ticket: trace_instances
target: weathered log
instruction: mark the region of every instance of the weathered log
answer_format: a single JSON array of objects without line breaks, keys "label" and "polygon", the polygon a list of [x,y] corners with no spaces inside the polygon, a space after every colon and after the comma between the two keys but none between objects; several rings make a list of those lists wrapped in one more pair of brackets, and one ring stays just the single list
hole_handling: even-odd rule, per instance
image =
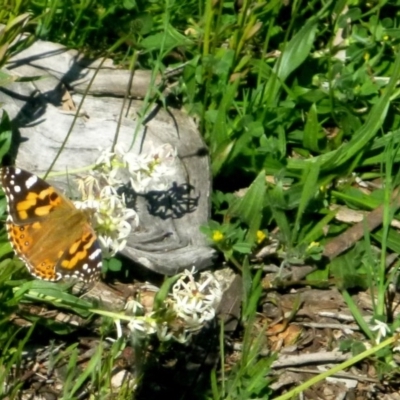
[{"label": "weathered log", "polygon": [[[137,154],[148,152],[150,148],[169,143],[177,149],[179,164],[178,171],[167,191],[151,193],[137,197],[136,206],[140,220],[140,227],[133,232],[123,253],[136,263],[159,273],[170,275],[194,266],[199,270],[211,266],[215,253],[198,229],[209,217],[211,184],[209,162],[205,146],[193,120],[183,112],[172,108],[164,109],[155,104],[150,106],[137,98],[143,98],[152,80],[151,74],[145,71],[135,71],[129,94],[129,100],[124,103],[123,97],[130,82],[131,72],[116,68],[109,59],[103,63],[93,82],[92,78],[100,64],[99,60],[89,62],[75,50],[69,50],[61,45],[38,40],[31,46],[13,57],[6,66],[9,73],[21,77],[37,77],[29,82],[13,82],[0,89],[0,103],[12,120],[16,159],[16,165],[39,175],[47,171],[65,139],[73,121],[78,105],[83,103],[72,131],[53,169],[57,172],[67,172],[93,164],[99,155],[98,149],[111,147],[118,128],[119,115],[124,107],[118,134],[118,145]],[[67,177],[48,179],[57,186],[64,189],[72,183]],[[145,124],[138,126],[138,114],[147,116]],[[88,88],[88,96],[82,96]]]}]

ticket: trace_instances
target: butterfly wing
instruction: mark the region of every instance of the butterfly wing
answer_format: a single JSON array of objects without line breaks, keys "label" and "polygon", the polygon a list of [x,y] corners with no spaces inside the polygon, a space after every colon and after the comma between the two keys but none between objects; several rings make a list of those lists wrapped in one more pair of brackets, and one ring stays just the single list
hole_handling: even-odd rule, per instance
[{"label": "butterfly wing", "polygon": [[56,273],[60,274],[64,277],[69,278],[77,278],[87,282],[92,282],[98,280],[102,266],[102,252],[94,231],[89,224],[85,224],[82,230],[82,235],[74,241],[59,259],[56,266]]},{"label": "butterfly wing", "polygon": [[90,226],[84,213],[74,207],[73,203],[66,198],[53,187],[35,175],[21,169],[13,167],[4,167],[1,171],[1,179],[6,196],[9,215],[6,222],[9,239],[16,253],[25,263],[31,274],[41,279],[54,281],[66,277],[74,277],[88,281],[97,279],[101,269],[101,251],[95,233]]},{"label": "butterfly wing", "polygon": [[14,224],[27,224],[35,222],[39,219],[46,218],[52,213],[61,209],[66,210],[75,208],[72,203],[41,178],[21,169],[10,166],[2,168],[1,175],[2,184],[7,198],[7,204],[9,216]]}]

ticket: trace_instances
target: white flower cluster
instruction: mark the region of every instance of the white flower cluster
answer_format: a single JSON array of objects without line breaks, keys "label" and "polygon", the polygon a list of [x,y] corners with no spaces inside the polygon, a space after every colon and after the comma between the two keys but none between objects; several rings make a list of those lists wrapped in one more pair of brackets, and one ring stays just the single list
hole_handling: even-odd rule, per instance
[{"label": "white flower cluster", "polygon": [[169,144],[165,144],[156,148],[152,147],[148,153],[144,153],[137,155],[130,152],[125,152],[116,145],[115,152],[107,151],[103,152],[96,162],[97,169],[101,171],[103,176],[107,179],[110,185],[124,185],[129,181],[135,192],[143,194],[153,190],[165,190],[171,186],[171,177],[176,174],[176,159],[177,153],[175,148]]},{"label": "white flower cluster", "polygon": [[135,193],[145,193],[151,190],[164,190],[170,186],[170,177],[176,173],[176,151],[171,145],[167,144],[151,149],[149,153],[136,155],[131,152],[125,152],[117,147],[112,151],[108,149],[102,152],[95,165],[94,171],[78,180],[78,186],[83,201],[75,202],[76,208],[88,210],[91,217],[93,226],[97,233],[103,252],[104,257],[111,256],[124,248],[132,227],[137,227],[139,223],[138,215],[133,209],[127,208],[124,194],[120,195],[118,189],[130,183]]},{"label": "white flower cluster", "polygon": [[[128,301],[125,307],[126,314],[136,314],[129,317],[128,328],[135,337],[140,337],[157,333],[159,340],[164,341],[175,340],[181,343],[187,342],[190,338],[192,333],[198,331],[204,326],[206,322],[213,319],[222,297],[222,292],[221,285],[211,272],[203,272],[200,276],[199,281],[194,280],[193,271],[185,270],[181,275],[172,288],[172,292],[164,302],[161,309],[151,311],[146,314],[143,307],[137,301]],[[122,334],[119,319],[115,319],[118,337]]]},{"label": "white flower cluster", "polygon": [[199,282],[194,281],[193,272],[185,270],[180,278],[172,288],[171,303],[176,316],[184,322],[188,331],[197,331],[205,322],[214,318],[216,309],[220,303],[222,296],[222,289],[217,279],[209,272],[203,272]]}]

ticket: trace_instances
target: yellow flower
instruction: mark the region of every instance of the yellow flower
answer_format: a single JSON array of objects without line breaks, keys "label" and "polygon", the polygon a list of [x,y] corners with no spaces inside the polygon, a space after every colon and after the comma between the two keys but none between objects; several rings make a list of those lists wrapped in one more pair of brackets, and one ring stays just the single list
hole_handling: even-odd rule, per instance
[{"label": "yellow flower", "polygon": [[314,241],[310,243],[308,247],[308,249],[312,249],[310,248],[315,247],[319,246],[319,243],[318,242],[314,242]]},{"label": "yellow flower", "polygon": [[367,61],[370,59],[370,53],[366,52],[364,55],[364,60]]},{"label": "yellow flower", "polygon": [[259,230],[258,229],[256,236],[257,234],[257,243],[259,244],[263,242],[266,238],[267,236],[263,231]]},{"label": "yellow flower", "polygon": [[213,231],[213,235],[212,237],[213,241],[218,242],[220,242],[224,237],[223,233],[221,231],[217,230],[215,231]]}]

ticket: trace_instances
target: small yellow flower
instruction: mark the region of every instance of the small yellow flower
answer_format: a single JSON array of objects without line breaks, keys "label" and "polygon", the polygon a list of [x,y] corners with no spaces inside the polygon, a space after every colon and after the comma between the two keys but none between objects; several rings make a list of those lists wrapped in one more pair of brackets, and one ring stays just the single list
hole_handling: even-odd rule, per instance
[{"label": "small yellow flower", "polygon": [[370,53],[366,52],[364,55],[364,60],[367,61],[370,59]]},{"label": "small yellow flower", "polygon": [[308,247],[308,249],[312,249],[310,248],[315,247],[319,246],[319,243],[318,242],[314,242],[314,241],[310,243]]},{"label": "small yellow flower", "polygon": [[383,38],[384,42],[385,41],[389,40],[389,36],[388,35],[384,35]]},{"label": "small yellow flower", "polygon": [[259,244],[263,242],[266,238],[267,236],[263,231],[259,230],[258,230],[256,235],[257,237],[257,243]]},{"label": "small yellow flower", "polygon": [[223,233],[221,231],[217,230],[215,231],[213,231],[213,235],[212,237],[213,241],[218,242],[222,241],[224,237]]}]

